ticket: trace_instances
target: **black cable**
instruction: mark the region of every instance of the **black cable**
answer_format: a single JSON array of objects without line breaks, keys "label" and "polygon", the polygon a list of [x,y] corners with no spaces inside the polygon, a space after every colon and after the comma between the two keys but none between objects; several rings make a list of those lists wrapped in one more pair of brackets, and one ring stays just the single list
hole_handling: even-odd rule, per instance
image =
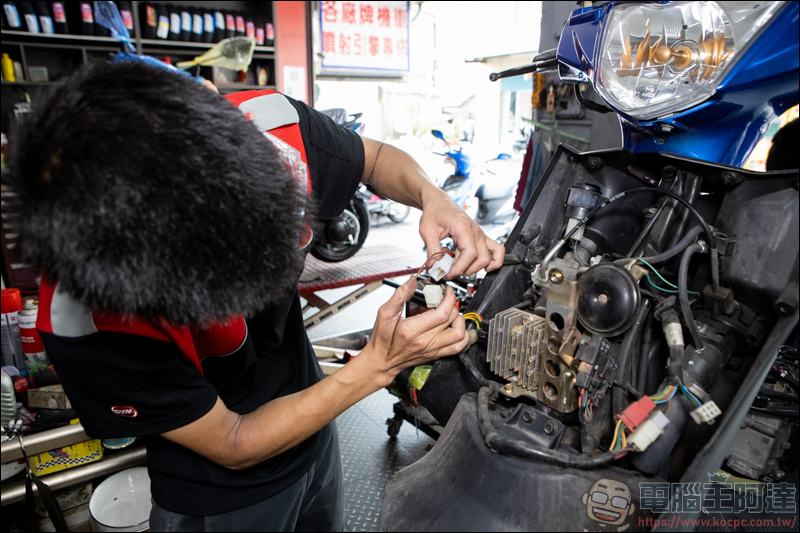
[{"label": "black cable", "polygon": [[646,240],[666,206],[668,201],[667,198],[664,198],[657,210],[648,221],[647,223],[626,255],[626,257],[633,257]]},{"label": "black cable", "polygon": [[695,243],[699,235],[704,231],[700,226],[695,226],[686,233],[686,234],[675,246],[670,249],[653,256],[642,258],[645,261],[653,265],[665,262],[680,254],[682,252],[691,244]]},{"label": "black cable", "polygon": [[581,92],[581,86],[579,85],[575,87],[575,91],[576,97],[580,104],[587,109],[599,113],[608,113],[614,111],[607,106],[595,102],[590,100],[586,100],[583,96]]},{"label": "black cable", "polygon": [[751,407],[751,410],[770,415],[779,417],[788,418],[800,418],[800,411],[796,408],[785,408],[773,407],[765,408]]},{"label": "black cable", "polygon": [[783,392],[765,388],[761,388],[759,391],[758,396],[796,403],[798,403],[799,400],[797,395],[795,395]]},{"label": "black cable", "polygon": [[626,448],[612,452],[606,452],[595,455],[578,454],[574,455],[533,445],[521,440],[509,440],[497,433],[490,420],[488,407],[490,392],[490,387],[484,387],[479,391],[477,403],[479,427],[487,445],[495,451],[501,454],[513,455],[518,457],[537,460],[562,466],[586,469],[597,468],[612,462],[619,456],[631,450],[630,448]]},{"label": "black cable", "polygon": [[459,358],[462,363],[470,372],[479,384],[483,387],[490,386],[490,381],[482,375],[469,358],[466,354],[467,353],[463,351],[458,354]]},{"label": "black cable", "polygon": [[686,248],[681,259],[678,278],[678,292],[681,311],[684,319],[692,337],[694,346],[696,351],[702,351],[704,348],[704,343],[702,339],[698,328],[693,318],[688,298],[688,274],[689,264],[692,256],[703,251],[703,247],[698,244],[694,244]]}]

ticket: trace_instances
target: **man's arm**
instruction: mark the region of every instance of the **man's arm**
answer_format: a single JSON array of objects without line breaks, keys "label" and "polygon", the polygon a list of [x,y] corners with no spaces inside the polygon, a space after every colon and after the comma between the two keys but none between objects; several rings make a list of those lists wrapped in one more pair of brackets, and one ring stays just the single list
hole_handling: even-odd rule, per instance
[{"label": "man's arm", "polygon": [[457,354],[465,348],[469,338],[463,320],[455,307],[456,300],[451,288],[437,309],[401,321],[396,330],[391,357],[387,354],[407,291],[411,297],[416,278],[412,278],[398,289],[389,301],[380,308],[370,343],[357,357],[330,376],[306,390],[273,400],[244,416],[229,410],[219,398],[210,412],[188,425],[161,434],[166,438],[231,469],[247,468],[290,449],[316,433],[345,410],[370,394],[388,385],[402,369],[427,363],[445,356]]},{"label": "man's arm", "polygon": [[422,210],[423,214],[420,220],[420,234],[427,247],[429,259],[440,250],[440,240],[451,236],[457,247],[456,259],[446,279],[451,279],[463,273],[470,275],[484,268],[489,271],[501,268],[505,252],[504,247],[484,234],[480,227],[441,190],[430,181],[424,171],[410,155],[390,145],[362,137],[365,153],[365,161],[362,182],[368,184],[385,197]]}]

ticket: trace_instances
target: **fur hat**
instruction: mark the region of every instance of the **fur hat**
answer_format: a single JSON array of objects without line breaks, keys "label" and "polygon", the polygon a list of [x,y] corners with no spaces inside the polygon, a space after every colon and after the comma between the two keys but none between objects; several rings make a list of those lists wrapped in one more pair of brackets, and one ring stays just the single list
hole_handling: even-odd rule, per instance
[{"label": "fur hat", "polygon": [[150,320],[164,319],[176,325],[199,324],[241,313],[250,315],[282,297],[296,282],[303,267],[303,256],[297,249],[301,221],[298,214],[303,195],[284,167],[273,147],[235,107],[217,94],[186,77],[134,61],[93,64],[56,84],[46,102],[39,107],[13,143],[8,183],[20,198],[20,245],[24,258],[75,298],[99,311],[118,312]]}]

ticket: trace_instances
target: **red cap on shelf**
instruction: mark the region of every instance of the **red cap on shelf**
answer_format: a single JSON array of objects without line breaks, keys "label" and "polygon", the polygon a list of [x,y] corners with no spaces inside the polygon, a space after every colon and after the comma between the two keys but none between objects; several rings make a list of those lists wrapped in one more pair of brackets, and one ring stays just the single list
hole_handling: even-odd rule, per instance
[{"label": "red cap on shelf", "polygon": [[11,288],[6,289],[2,289],[2,292],[0,304],[0,312],[5,313],[12,313],[21,310],[23,307],[21,297],[21,293],[19,289]]}]

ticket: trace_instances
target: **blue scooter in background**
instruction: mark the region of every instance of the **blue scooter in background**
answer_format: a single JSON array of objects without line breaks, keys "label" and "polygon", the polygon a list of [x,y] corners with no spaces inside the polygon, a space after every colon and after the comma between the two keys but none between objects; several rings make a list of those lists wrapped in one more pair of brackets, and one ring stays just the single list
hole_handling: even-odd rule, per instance
[{"label": "blue scooter in background", "polygon": [[442,189],[479,224],[502,224],[514,219],[516,213],[513,209],[514,195],[517,186],[518,176],[513,179],[499,176],[487,166],[493,161],[505,161],[511,158],[510,154],[502,153],[480,166],[474,165],[470,157],[462,152],[459,146],[450,145],[440,130],[432,130],[430,134],[447,144],[447,152],[439,155],[445,155],[445,162],[454,167],[453,173],[440,185]]}]

